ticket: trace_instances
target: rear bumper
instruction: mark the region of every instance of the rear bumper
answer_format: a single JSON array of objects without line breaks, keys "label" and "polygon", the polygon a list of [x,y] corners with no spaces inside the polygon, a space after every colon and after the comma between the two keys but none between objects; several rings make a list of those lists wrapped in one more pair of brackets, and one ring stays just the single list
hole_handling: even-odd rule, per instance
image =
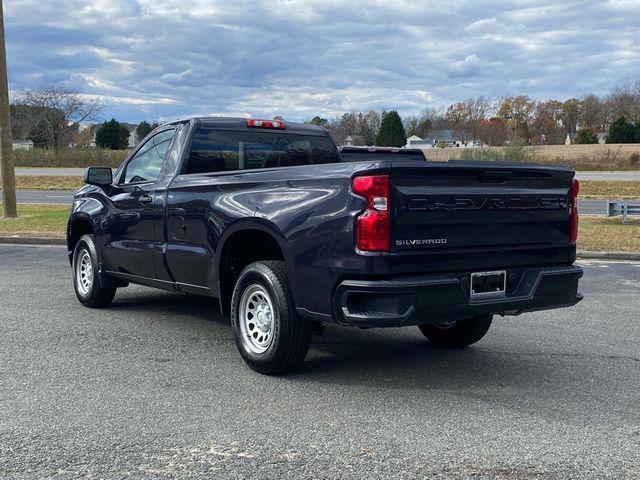
[{"label": "rear bumper", "polygon": [[572,306],[584,298],[578,291],[578,280],[584,275],[580,266],[559,266],[530,268],[507,269],[506,295],[477,299],[469,299],[470,272],[412,277],[403,277],[384,280],[346,280],[339,284],[334,295],[334,318],[339,323],[363,327],[416,325],[463,319],[482,314],[495,314],[514,315],[524,312]]}]

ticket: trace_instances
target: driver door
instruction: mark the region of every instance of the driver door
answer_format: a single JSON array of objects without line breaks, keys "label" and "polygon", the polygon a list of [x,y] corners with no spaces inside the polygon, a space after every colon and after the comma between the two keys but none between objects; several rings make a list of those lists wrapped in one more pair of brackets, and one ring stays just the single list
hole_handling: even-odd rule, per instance
[{"label": "driver door", "polygon": [[101,224],[105,241],[103,250],[106,262],[110,270],[123,274],[152,279],[156,278],[153,252],[159,247],[154,235],[154,223],[162,214],[161,198],[156,205],[156,187],[161,174],[166,155],[174,137],[175,129],[171,128],[157,133],[146,141],[126,164],[110,194],[111,210]]}]

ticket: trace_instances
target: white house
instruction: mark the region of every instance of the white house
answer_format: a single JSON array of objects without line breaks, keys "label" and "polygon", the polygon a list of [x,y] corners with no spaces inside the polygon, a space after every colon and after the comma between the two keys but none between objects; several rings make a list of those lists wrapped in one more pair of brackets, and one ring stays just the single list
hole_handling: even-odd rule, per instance
[{"label": "white house", "polygon": [[423,139],[417,136],[417,135],[413,135],[407,138],[407,142],[405,146],[405,148],[426,148],[421,145],[424,143]]},{"label": "white house", "polygon": [[17,150],[30,150],[32,149],[34,145],[32,140],[13,140],[12,143],[12,147],[14,151]]},{"label": "white house", "polygon": [[[436,148],[440,145],[444,145],[447,147],[470,148],[472,147],[481,146],[481,143],[469,141],[465,142],[461,136],[453,130],[447,129],[445,130],[434,130],[429,132],[426,138],[423,139],[415,135],[411,136],[407,140],[406,148],[416,148],[425,149]],[[465,135],[468,139],[471,135]]]}]

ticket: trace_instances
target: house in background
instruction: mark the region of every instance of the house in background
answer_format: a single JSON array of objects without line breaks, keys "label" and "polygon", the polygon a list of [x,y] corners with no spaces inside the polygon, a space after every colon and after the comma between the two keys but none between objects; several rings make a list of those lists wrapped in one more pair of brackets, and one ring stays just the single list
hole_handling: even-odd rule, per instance
[{"label": "house in background", "polygon": [[34,145],[32,140],[13,140],[12,143],[12,147],[14,151],[17,150],[29,150],[33,149]]},{"label": "house in background", "polygon": [[363,136],[359,135],[347,135],[344,140],[344,146],[365,146],[366,142]]},{"label": "house in background", "polygon": [[[463,148],[469,148],[481,146],[480,142],[469,141],[465,142],[462,136],[450,129],[448,130],[434,130],[429,132],[427,136],[423,139],[415,135],[408,138],[405,148],[414,148],[427,149],[436,148],[440,146]],[[466,133],[465,138],[469,138],[472,136]]]},{"label": "house in background", "polygon": [[411,136],[407,138],[407,144],[406,142],[405,148],[427,148],[423,146],[424,140],[416,135]]}]

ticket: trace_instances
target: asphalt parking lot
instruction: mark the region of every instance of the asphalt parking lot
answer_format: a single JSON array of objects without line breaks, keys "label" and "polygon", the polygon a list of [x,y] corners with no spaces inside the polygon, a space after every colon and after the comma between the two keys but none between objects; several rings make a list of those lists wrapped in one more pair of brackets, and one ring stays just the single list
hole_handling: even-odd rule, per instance
[{"label": "asphalt parking lot", "polygon": [[640,264],[586,262],[582,287],[587,299],[574,308],[496,320],[487,337],[471,348],[451,351],[432,347],[415,328],[364,331],[333,326],[315,340],[302,371],[279,379],[260,376],[245,367],[235,349],[227,319],[220,318],[214,301],[133,286],[119,291],[112,307],[100,311],[81,308],[74,296],[63,247],[0,245],[0,478],[293,478],[322,478],[625,479],[640,478]]}]

